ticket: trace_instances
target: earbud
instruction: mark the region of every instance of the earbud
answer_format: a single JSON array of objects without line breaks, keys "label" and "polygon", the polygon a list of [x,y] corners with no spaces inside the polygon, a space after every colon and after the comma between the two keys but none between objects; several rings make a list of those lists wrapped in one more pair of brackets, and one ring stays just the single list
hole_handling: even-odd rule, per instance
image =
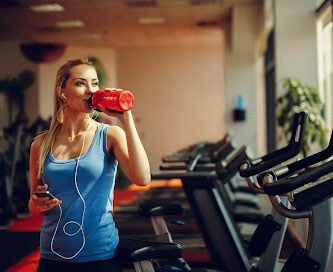
[{"label": "earbud", "polygon": [[63,94],[65,93],[61,93],[61,95],[66,101],[67,99],[67,97]]}]

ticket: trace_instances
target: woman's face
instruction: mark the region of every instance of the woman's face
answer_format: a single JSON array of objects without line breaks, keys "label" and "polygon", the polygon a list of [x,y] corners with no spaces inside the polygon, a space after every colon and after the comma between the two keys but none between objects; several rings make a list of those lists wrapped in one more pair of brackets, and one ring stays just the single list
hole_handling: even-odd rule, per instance
[{"label": "woman's face", "polygon": [[98,80],[96,70],[92,67],[86,64],[82,64],[72,68],[70,71],[70,76],[67,81],[63,89],[62,88],[62,93],[66,96],[67,100],[66,102],[68,106],[71,110],[74,110],[82,112],[91,112],[92,108],[87,101],[93,93],[99,90]]}]

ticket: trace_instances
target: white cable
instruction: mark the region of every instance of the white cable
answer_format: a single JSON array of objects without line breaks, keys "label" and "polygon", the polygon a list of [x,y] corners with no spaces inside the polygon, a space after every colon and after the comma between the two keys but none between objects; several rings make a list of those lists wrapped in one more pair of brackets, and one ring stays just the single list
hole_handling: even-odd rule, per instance
[{"label": "white cable", "polygon": [[[63,232],[68,236],[73,236],[77,234],[80,230],[82,233],[83,241],[80,249],[73,255],[69,257],[64,256],[57,252],[53,249],[53,245],[56,234],[62,217],[62,211],[61,204],[59,204],[60,215],[51,241],[51,251],[58,256],[64,259],[65,259],[69,260],[74,258],[81,252],[85,245],[85,235],[83,230],[84,218],[85,214],[86,206],[84,199],[79,190],[77,182],[77,174],[79,163],[84,147],[85,142],[86,134],[90,126],[90,123],[89,123],[86,130],[84,134],[82,146],[79,156],[77,160],[74,177],[74,181],[77,192],[82,201],[83,205],[83,209],[81,223],[80,225],[78,222],[72,221],[68,221],[63,227]],[[75,232],[71,234],[66,231],[66,226],[69,224],[74,224],[80,227],[79,228],[76,232]]]}]

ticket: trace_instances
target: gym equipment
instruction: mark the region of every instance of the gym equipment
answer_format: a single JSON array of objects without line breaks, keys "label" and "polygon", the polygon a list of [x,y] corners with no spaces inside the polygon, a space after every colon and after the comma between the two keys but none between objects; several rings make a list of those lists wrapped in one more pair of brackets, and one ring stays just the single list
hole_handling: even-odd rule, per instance
[{"label": "gym equipment", "polygon": [[13,219],[26,217],[29,213],[28,206],[28,200],[30,195],[29,174],[28,164],[29,158],[29,150],[32,139],[37,135],[37,133],[48,128],[48,122],[39,117],[29,126],[27,126],[27,120],[24,115],[19,115],[14,122],[7,127],[3,128],[0,140],[1,148],[0,152],[1,170],[0,186],[1,190],[0,201],[0,229],[7,229],[10,225]]},{"label": "gym equipment", "polygon": [[[333,179],[329,177],[321,179],[318,179],[332,172],[333,166],[333,162],[328,162],[309,170],[306,170],[296,176],[283,178],[279,180],[271,175],[268,174],[263,177],[263,189],[268,195],[273,207],[282,215],[291,218],[307,218],[309,223],[309,229],[306,247],[298,250],[289,258],[282,271],[286,272],[298,270],[310,272],[318,271],[322,272],[326,271],[332,248],[333,235],[332,234],[332,213]],[[283,204],[279,195],[286,194],[294,209],[291,209]],[[302,163],[299,160],[299,165]]]},{"label": "gym equipment", "polygon": [[[307,116],[306,112],[300,112],[294,114],[291,136],[288,145],[282,148],[267,154],[262,157],[251,160],[245,160],[240,166],[239,170],[240,176],[244,177],[251,189],[258,193],[265,193],[256,180],[255,177],[262,172],[273,168],[293,158],[299,154],[302,147],[305,127]],[[277,263],[278,265],[278,260],[287,226],[288,220],[286,217],[282,216],[273,208],[271,213],[272,217],[272,220],[278,224],[281,228],[281,230],[273,233],[271,240],[266,249],[266,253],[261,256],[258,266],[259,271],[274,271]],[[282,198],[282,200],[287,207],[289,204],[287,198]]]},{"label": "gym equipment", "polygon": [[[243,240],[240,234],[233,217],[221,192],[221,182],[218,181],[218,173],[213,172],[159,173],[152,176],[154,178],[172,178],[177,177],[182,179],[183,187],[197,220],[206,244],[217,267],[229,271],[249,271],[255,263],[253,259],[246,251]],[[274,153],[280,156],[272,156],[274,163],[268,161],[268,155],[256,161],[265,162],[265,167],[261,166],[263,169],[272,167],[295,156],[301,149],[306,116],[305,112],[300,114],[295,114],[293,130],[292,136],[288,147]],[[280,228],[279,224],[272,221],[268,218],[259,228],[264,229],[263,225],[267,224],[271,226],[271,230],[265,237],[266,245],[261,245],[260,249],[254,247],[257,241],[258,233],[256,231],[249,248],[255,253],[259,254],[268,247],[270,236]],[[261,265],[264,255],[260,257],[260,262],[256,269],[263,269],[260,271],[274,271],[275,263],[268,266]],[[275,251],[277,253],[265,258],[276,261],[278,260],[273,258],[280,252],[282,241],[275,244]],[[220,233],[215,231],[220,229]],[[220,234],[216,238],[216,233]],[[225,170],[223,176],[225,177]]]}]

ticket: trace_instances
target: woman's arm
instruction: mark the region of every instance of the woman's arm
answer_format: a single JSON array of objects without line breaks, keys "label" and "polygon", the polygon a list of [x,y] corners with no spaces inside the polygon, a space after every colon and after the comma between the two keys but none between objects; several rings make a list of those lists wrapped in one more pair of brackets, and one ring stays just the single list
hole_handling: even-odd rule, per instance
[{"label": "woman's arm", "polygon": [[124,112],[123,114],[112,114],[101,107],[102,111],[111,116],[116,116],[121,122],[123,126],[124,130],[119,127],[115,126],[109,129],[108,134],[108,141],[115,156],[124,172],[131,181],[137,185],[143,186],[148,184],[150,182],[151,178],[149,162],[145,151],[138,134],[135,125],[131,111]]},{"label": "woman's arm", "polygon": [[42,136],[37,136],[31,145],[30,154],[30,161],[29,165],[30,169],[30,197],[28,205],[29,209],[32,214],[40,214],[49,210],[62,203],[58,199],[54,199],[50,200],[46,198],[37,197],[34,193],[36,191],[46,191],[48,187],[46,183],[43,185],[41,180],[38,176],[38,169],[39,151],[42,140]]}]

